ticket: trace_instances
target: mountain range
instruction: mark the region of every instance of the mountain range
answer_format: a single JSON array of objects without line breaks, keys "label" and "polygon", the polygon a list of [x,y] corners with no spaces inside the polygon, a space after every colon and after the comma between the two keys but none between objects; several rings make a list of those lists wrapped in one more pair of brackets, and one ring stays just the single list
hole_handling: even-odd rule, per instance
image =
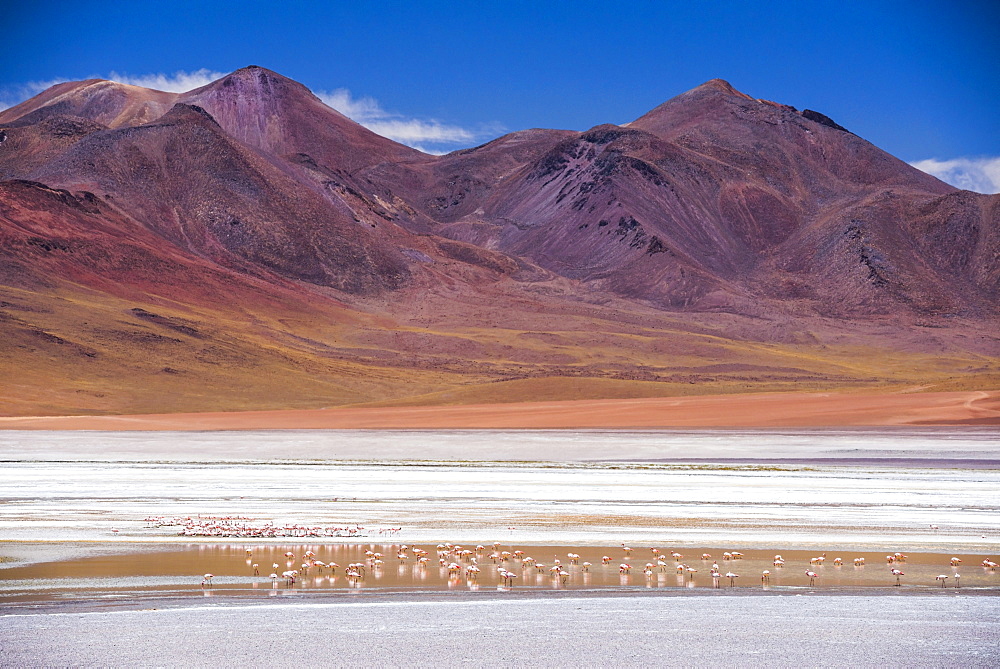
[{"label": "mountain range", "polygon": [[750,97],[718,78],[675,97],[630,123],[601,125],[585,131],[529,129],[442,156],[429,155],[379,136],[322,103],[305,86],[264,68],[248,66],[191,92],[169,93],[102,80],[61,83],[0,114],[0,368],[6,381],[0,393],[0,412],[6,415],[297,408],[358,404],[449,403],[745,392],[755,390],[997,387],[1000,357],[1000,198],[956,189],[898,160],[818,112]]}]

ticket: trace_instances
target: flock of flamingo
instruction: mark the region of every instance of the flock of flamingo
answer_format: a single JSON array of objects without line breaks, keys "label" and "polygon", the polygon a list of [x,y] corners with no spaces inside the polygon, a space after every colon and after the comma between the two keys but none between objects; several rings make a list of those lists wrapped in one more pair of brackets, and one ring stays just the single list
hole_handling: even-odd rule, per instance
[{"label": "flock of flamingo", "polygon": [[[522,550],[501,550],[501,542],[494,542],[491,548],[481,545],[470,548],[448,543],[436,545],[434,558],[429,550],[403,544],[386,548],[395,552],[395,560],[401,567],[410,564],[415,574],[423,574],[435,564],[451,585],[464,583],[475,588],[484,574],[495,574],[498,589],[510,588],[520,579],[526,582],[528,575],[535,575],[537,584],[547,574],[555,585],[568,583],[572,573],[583,574],[585,585],[592,569],[607,572],[617,567],[621,585],[629,585],[633,549],[622,543],[623,558],[618,561],[607,555],[602,556],[598,565],[582,560],[578,553],[569,552],[562,558],[555,556],[550,564],[543,564]],[[379,576],[386,567],[385,556],[371,546],[358,560],[345,565],[319,560],[316,552],[310,549],[298,555],[290,551],[284,552],[284,564],[273,562],[268,576],[275,590],[282,584],[289,588],[311,575],[317,580],[336,579],[339,569],[349,586],[360,586],[369,575]],[[676,551],[666,552],[651,547],[649,560],[643,564],[642,573],[649,582],[671,572],[676,573],[679,584],[692,588],[699,569],[683,561],[684,556]],[[724,578],[732,588],[741,575],[735,572],[736,564],[744,559],[743,552],[727,551],[720,556],[725,568],[709,553],[702,553],[698,558],[710,577],[712,587],[718,588]],[[906,564],[907,556],[899,551],[885,556],[890,576],[895,578],[895,585],[900,586],[905,573],[899,568]],[[815,585],[827,557],[825,553],[810,559],[804,573],[811,587]],[[958,570],[963,561],[957,557],[951,557],[948,564],[953,571],[934,577],[942,588],[950,578],[957,589],[961,582]],[[246,549],[246,563],[256,578],[262,576],[260,563],[254,562],[253,549]],[[764,569],[760,575],[761,586],[768,589],[772,576],[781,572]],[[985,572],[995,573],[998,563],[985,558],[980,564]],[[773,557],[772,565],[775,570],[784,570],[787,561],[779,554]],[[214,575],[209,572],[202,577],[202,588],[212,587]],[[864,557],[854,557],[853,563],[855,570],[863,570],[866,561]],[[830,561],[834,567],[843,567],[844,559],[837,557]]]},{"label": "flock of flamingo", "polygon": [[181,527],[177,536],[221,538],[252,538],[259,539],[282,538],[360,538],[375,534],[382,536],[394,536],[403,528],[378,528],[370,529],[357,525],[335,526],[307,526],[294,524],[276,525],[270,522],[255,524],[254,519],[241,516],[199,516],[176,517],[152,516],[144,519],[148,527]]}]

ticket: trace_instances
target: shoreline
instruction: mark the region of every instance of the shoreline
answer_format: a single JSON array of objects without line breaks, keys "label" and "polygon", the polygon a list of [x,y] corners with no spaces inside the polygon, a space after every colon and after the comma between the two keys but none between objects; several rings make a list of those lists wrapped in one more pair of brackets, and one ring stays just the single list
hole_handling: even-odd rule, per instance
[{"label": "shoreline", "polygon": [[1000,427],[1000,390],[923,393],[894,392],[861,394],[840,392],[793,393],[768,393],[604,400],[574,400],[496,404],[445,405],[402,407],[354,407],[255,411],[158,414],[0,417],[0,430],[219,431],[314,429],[576,429],[737,429],[891,427]]}]

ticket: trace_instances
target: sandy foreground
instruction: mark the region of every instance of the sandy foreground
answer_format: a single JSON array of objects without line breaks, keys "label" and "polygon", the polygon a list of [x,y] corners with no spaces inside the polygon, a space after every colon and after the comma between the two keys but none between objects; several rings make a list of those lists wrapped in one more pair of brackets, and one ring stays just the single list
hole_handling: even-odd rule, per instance
[{"label": "sandy foreground", "polygon": [[874,394],[842,393],[782,393],[603,400],[580,400],[479,405],[361,408],[103,416],[19,417],[0,417],[0,429],[36,430],[243,430],[268,429],[452,429],[490,428],[545,429],[700,427],[814,427],[921,425],[1000,425],[1000,390],[931,393],[909,392]]}]

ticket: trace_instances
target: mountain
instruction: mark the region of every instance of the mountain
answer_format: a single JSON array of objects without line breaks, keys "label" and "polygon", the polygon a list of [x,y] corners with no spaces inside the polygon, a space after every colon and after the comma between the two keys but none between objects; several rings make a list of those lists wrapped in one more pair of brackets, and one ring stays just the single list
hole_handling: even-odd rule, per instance
[{"label": "mountain", "polygon": [[[998,286],[989,279],[963,286],[956,295],[953,267],[927,271],[922,252],[932,241],[899,222],[899,208],[947,196],[956,190],[877,149],[822,115],[750,98],[717,79],[671,100],[624,127],[605,125],[567,137],[522,165],[488,199],[477,198],[481,211],[452,218],[446,234],[531,259],[548,269],[627,297],[650,300],[669,308],[749,310],[749,302],[766,302],[766,311],[791,308],[835,316],[889,313],[900,307],[939,312],[992,311]],[[987,258],[997,249],[996,226],[986,225],[973,237],[953,237],[947,245],[973,245],[976,257]],[[989,214],[991,198],[965,195],[966,228]],[[441,161],[462,173],[468,155],[450,155]]]},{"label": "mountain", "polygon": [[0,399],[0,413],[105,412],[315,406],[365,402],[459,402],[916,384],[942,388],[995,383],[1000,345],[995,335],[1000,289],[1000,197],[959,191],[885,153],[821,113],[749,97],[722,80],[710,80],[623,126],[603,125],[584,131],[534,129],[515,132],[474,148],[433,157],[377,135],[323,104],[304,85],[254,65],[187,93],[169,93],[100,80],[62,83],[0,114],[0,368],[15,381]]}]

